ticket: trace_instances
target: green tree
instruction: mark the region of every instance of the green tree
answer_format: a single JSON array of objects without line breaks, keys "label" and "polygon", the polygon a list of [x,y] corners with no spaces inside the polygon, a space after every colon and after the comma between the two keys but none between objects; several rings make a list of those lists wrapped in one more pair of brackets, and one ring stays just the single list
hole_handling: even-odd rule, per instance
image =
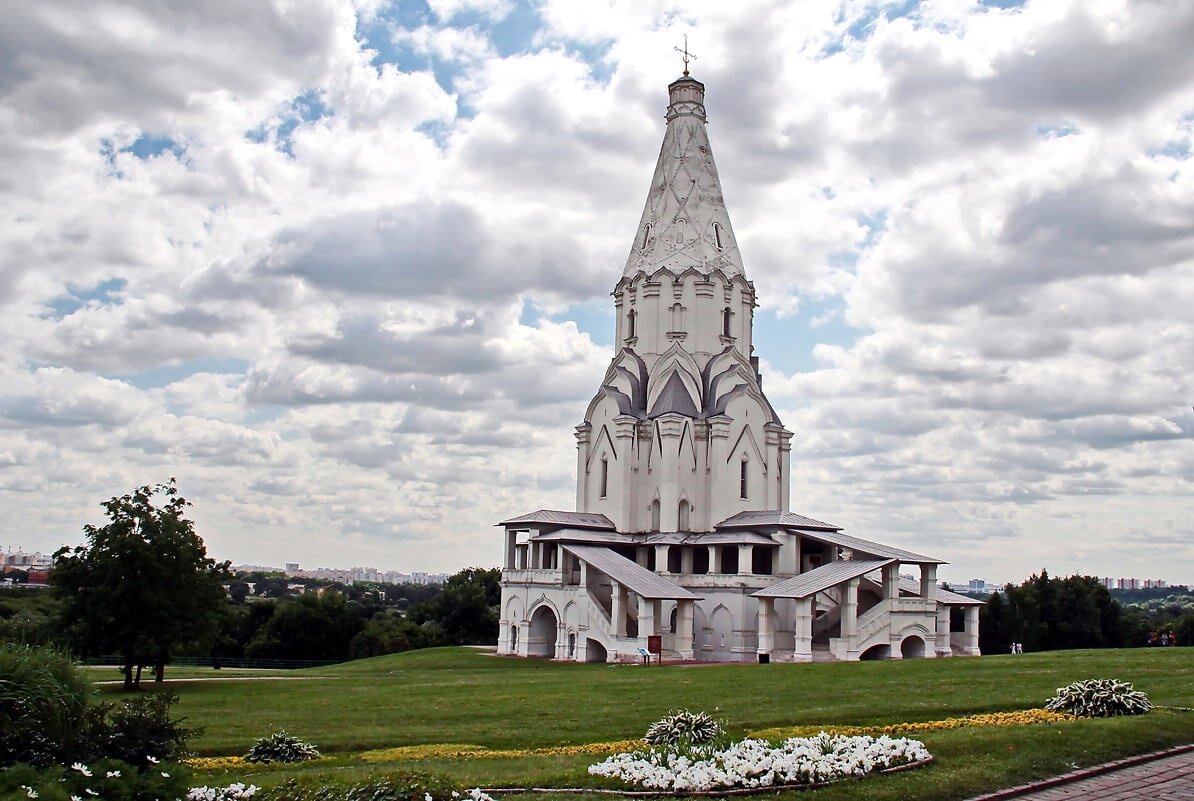
[{"label": "green tree", "polygon": [[[102,504],[110,521],[103,526],[84,525],[85,545],[57,550],[50,582],[63,600],[62,618],[73,646],[83,654],[119,653],[126,690],[139,686],[141,666],[154,665],[156,682],[163,679],[165,665],[178,645],[211,637],[226,599],[223,583],[229,580],[228,562],[218,563],[208,557],[203,542],[183,513],[190,504],[179,494],[173,478],[169,483],[141,487]],[[157,495],[164,496],[164,503],[154,505]]]},{"label": "green tree", "polygon": [[454,644],[488,644],[496,642],[501,592],[500,587],[500,569],[468,568],[453,575],[446,581],[440,594],[411,610],[411,619],[418,623],[435,622],[441,627],[448,642]]},{"label": "green tree", "polygon": [[313,592],[305,593],[297,598],[278,601],[272,615],[260,627],[245,649],[245,656],[252,659],[268,658],[297,660],[346,660],[349,655],[349,646],[354,636],[361,630],[363,622],[357,610],[349,608],[343,596],[336,592],[328,590],[319,595]]}]

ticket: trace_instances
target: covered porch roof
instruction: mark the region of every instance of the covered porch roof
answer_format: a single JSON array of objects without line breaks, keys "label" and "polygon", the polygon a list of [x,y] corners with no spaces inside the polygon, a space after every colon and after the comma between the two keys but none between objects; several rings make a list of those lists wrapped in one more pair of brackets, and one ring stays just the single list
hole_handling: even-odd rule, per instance
[{"label": "covered porch roof", "polygon": [[625,558],[604,547],[593,545],[563,544],[562,548],[584,562],[600,571],[641,597],[651,600],[698,600],[702,597],[696,595],[632,561]]},{"label": "covered porch roof", "polygon": [[796,599],[809,597],[832,587],[894,563],[893,558],[883,560],[843,560],[832,562],[805,573],[784,580],[752,593],[753,598],[792,598]]}]

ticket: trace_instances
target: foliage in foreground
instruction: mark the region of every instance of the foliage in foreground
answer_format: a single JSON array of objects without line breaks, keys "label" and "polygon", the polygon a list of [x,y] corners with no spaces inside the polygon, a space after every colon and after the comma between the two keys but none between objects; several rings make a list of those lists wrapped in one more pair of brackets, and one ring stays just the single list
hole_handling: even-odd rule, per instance
[{"label": "foliage in foreground", "polygon": [[21,762],[48,764],[64,752],[71,752],[78,739],[78,723],[83,717],[92,693],[90,685],[76,669],[68,655],[54,648],[5,643],[0,645],[0,766]]},{"label": "foliage in foreground", "polygon": [[0,766],[24,762],[43,767],[112,758],[143,767],[158,761],[175,761],[187,756],[187,739],[200,731],[182,726],[183,720],[170,718],[171,707],[178,699],[173,692],[147,694],[115,703],[93,701],[90,685],[65,653],[49,647],[0,644]]},{"label": "foliage in foreground", "polygon": [[723,727],[706,713],[702,712],[695,713],[684,710],[671,712],[649,726],[643,739],[650,745],[661,746],[677,746],[686,744],[699,745],[712,742],[723,735]]},{"label": "foliage in foreground", "polygon": [[1075,682],[1057,689],[1056,693],[1046,704],[1046,709],[1058,712],[1066,712],[1081,717],[1108,717],[1145,714],[1153,708],[1145,693],[1133,689],[1133,684],[1115,679],[1091,679]]},{"label": "foliage in foreground", "polygon": [[244,757],[246,762],[255,763],[293,763],[318,758],[320,753],[315,746],[289,734],[283,729],[256,740]]},{"label": "foliage in foreground", "polygon": [[182,798],[187,792],[190,773],[184,766],[165,763],[140,768],[119,760],[101,760],[89,765],[77,762],[70,767],[56,766],[40,768],[24,764],[16,765],[0,771],[0,801],[28,801],[33,798],[42,801],[70,801],[74,799],[101,799],[105,801],[153,801]]}]

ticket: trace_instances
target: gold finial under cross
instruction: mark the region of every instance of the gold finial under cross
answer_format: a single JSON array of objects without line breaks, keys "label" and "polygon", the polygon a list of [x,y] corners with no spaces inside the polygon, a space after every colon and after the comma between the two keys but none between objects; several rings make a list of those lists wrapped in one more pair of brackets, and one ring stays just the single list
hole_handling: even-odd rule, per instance
[{"label": "gold finial under cross", "polygon": [[697,60],[697,57],[688,51],[687,34],[684,34],[684,46],[682,50],[680,47],[674,47],[675,51],[681,53],[684,65],[683,76],[685,77],[689,77],[689,62]]}]

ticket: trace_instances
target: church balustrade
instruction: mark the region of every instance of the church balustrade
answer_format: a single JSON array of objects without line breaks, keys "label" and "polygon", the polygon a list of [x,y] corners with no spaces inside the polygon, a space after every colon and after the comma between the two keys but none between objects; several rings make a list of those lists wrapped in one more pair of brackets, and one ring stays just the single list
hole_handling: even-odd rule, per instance
[{"label": "church balustrade", "polygon": [[556,586],[561,585],[561,573],[559,569],[532,568],[528,569],[508,569],[503,571],[503,581],[510,583],[545,584]]}]

